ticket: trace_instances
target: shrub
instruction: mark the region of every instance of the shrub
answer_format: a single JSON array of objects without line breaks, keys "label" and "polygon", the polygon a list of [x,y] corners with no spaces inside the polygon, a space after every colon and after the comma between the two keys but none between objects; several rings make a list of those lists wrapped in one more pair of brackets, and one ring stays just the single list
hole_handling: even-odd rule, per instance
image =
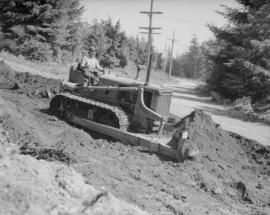
[{"label": "shrub", "polygon": [[30,40],[26,40],[21,46],[20,51],[21,53],[19,54],[23,54],[26,58],[27,59],[31,60],[44,61],[48,61],[52,60],[52,54],[53,52],[50,44],[41,42],[33,39],[28,39]]}]

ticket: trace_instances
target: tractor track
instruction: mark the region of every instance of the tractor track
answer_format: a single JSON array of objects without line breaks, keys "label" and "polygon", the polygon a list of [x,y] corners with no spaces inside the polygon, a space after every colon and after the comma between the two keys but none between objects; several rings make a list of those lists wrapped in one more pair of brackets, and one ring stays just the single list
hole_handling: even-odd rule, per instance
[{"label": "tractor track", "polygon": [[[72,105],[76,106],[76,104],[85,106],[90,107],[87,109],[94,107],[102,110],[105,112],[111,113],[116,117],[118,122],[117,123],[119,127],[120,130],[127,130],[127,129],[129,125],[129,120],[128,116],[120,107],[111,105],[101,102],[85,98],[69,93],[62,93],[55,96],[60,100],[65,100],[72,103]],[[87,116],[84,117],[87,118]]]}]

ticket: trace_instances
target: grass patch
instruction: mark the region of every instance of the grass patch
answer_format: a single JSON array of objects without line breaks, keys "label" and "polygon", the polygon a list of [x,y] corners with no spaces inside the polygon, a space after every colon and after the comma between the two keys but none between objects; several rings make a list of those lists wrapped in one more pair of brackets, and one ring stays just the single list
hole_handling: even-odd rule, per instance
[{"label": "grass patch", "polygon": [[0,61],[2,60],[4,63],[8,65],[13,69],[20,72],[30,72],[30,73],[39,75],[47,77],[60,79],[64,80],[68,78],[69,69],[72,63],[67,64],[63,64],[51,62],[40,62],[27,60],[22,56],[16,56],[10,53],[2,51],[1,53],[0,51]]},{"label": "grass patch", "polygon": [[[9,65],[13,69],[20,72],[29,72],[33,74],[39,75],[50,78],[54,78],[63,80],[67,80],[68,78],[70,66],[75,63],[75,58],[73,62],[64,63],[46,62],[40,62],[27,60],[22,56],[16,56],[3,50],[0,54],[0,61],[3,60],[5,64]],[[156,84],[160,85],[167,84],[175,84],[179,83],[179,78],[171,76],[173,77],[169,78],[167,74],[160,70],[152,70],[151,74],[151,78],[150,82]],[[112,74],[132,79],[135,79],[137,73],[135,64],[133,62],[129,62],[125,68],[116,68],[112,70]],[[140,74],[139,80],[144,81],[146,80],[147,70],[143,69]]]}]

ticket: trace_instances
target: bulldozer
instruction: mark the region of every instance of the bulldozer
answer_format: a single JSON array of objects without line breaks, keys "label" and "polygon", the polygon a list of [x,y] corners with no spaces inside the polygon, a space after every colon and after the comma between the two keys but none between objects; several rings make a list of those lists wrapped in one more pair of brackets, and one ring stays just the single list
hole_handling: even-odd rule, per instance
[{"label": "bulldozer", "polygon": [[68,81],[63,82],[61,92],[53,97],[50,102],[50,109],[52,113],[62,118],[71,123],[89,130],[91,130],[130,144],[147,148],[152,152],[170,157],[182,161],[186,155],[183,150],[185,141],[188,136],[186,132],[174,131],[169,113],[172,97],[172,90],[166,87],[152,84],[146,84],[140,81],[117,76],[112,74],[105,74],[99,77],[99,81],[94,85],[90,85],[88,80],[83,73],[73,66],[70,69]]}]

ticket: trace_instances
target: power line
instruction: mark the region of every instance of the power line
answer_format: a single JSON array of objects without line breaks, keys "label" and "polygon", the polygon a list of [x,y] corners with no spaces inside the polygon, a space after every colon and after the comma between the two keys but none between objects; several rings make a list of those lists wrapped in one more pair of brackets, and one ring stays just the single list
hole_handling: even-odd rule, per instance
[{"label": "power line", "polygon": [[213,20],[201,19],[197,20],[193,19],[175,19],[175,21],[180,22],[225,22],[225,20]]},{"label": "power line", "polygon": [[204,22],[226,22],[226,19],[190,19],[180,18],[178,19],[174,17],[170,17],[166,16],[162,19],[165,20],[169,20],[175,22],[199,22],[197,23]]}]

